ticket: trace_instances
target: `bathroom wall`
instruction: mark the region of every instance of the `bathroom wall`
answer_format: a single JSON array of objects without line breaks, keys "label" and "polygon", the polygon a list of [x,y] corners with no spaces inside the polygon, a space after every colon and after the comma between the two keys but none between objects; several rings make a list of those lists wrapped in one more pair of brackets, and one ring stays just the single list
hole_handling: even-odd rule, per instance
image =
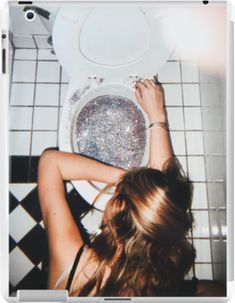
[{"label": "bathroom wall", "polygon": [[208,74],[201,70],[200,73],[200,84],[202,116],[204,149],[205,151],[204,156],[206,171],[207,186],[208,206],[209,210],[210,230],[211,237],[213,273],[215,279],[222,280],[226,278],[226,239],[227,235],[226,220],[226,212],[227,208],[226,201],[226,87],[225,78]]}]

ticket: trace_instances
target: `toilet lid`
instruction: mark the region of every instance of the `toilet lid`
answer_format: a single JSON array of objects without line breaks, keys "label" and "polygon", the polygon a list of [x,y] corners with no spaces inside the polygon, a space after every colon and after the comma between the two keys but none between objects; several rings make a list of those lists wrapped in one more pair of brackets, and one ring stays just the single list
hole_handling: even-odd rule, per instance
[{"label": "toilet lid", "polygon": [[93,9],[87,16],[81,28],[80,35],[80,49],[84,57],[88,60],[96,64],[114,66],[118,66],[131,63],[141,58],[149,48],[150,42],[150,34],[147,21],[143,13],[139,9],[115,7],[117,8],[109,8],[108,12],[102,8]]},{"label": "toilet lid", "polygon": [[73,7],[64,7],[60,9],[56,17],[53,29],[53,47],[60,62],[70,77],[79,77],[86,78],[90,76],[96,76],[105,79],[118,80],[122,80],[130,75],[138,75],[142,78],[150,78],[157,73],[166,62],[174,46],[172,41],[166,41],[164,35],[163,29],[165,25],[166,18],[158,14],[155,19],[154,13],[149,10],[137,7],[128,7],[122,6],[108,7],[97,7],[75,6]]}]

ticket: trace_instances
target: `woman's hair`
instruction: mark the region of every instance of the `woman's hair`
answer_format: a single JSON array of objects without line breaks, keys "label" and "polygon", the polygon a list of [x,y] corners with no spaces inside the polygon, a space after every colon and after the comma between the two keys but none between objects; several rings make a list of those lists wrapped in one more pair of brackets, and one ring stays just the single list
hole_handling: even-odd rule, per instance
[{"label": "woman's hair", "polygon": [[[188,242],[186,237],[192,225],[192,218],[190,210],[192,190],[190,182],[182,173],[176,160],[170,159],[162,171],[151,168],[137,168],[125,173],[116,185],[115,193],[106,205],[99,234],[95,236],[91,243],[91,247],[95,253],[98,263],[98,267],[95,273],[77,295],[86,296],[92,292],[96,296],[171,296],[176,295],[180,284],[191,267],[195,257],[195,250]],[[111,268],[108,278],[104,282],[104,277],[107,267]]]}]

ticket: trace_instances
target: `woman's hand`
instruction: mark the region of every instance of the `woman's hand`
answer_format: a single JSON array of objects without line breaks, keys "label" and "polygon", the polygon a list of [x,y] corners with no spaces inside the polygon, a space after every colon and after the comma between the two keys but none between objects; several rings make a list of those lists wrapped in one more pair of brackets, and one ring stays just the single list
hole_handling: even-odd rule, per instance
[{"label": "woman's hand", "polygon": [[147,79],[142,82],[141,81],[137,81],[135,86],[136,90],[135,94],[138,102],[143,109],[149,117],[150,121],[150,123],[155,122],[166,122],[166,117],[164,107],[164,98],[163,91],[161,85],[157,84],[152,80],[147,80]]}]

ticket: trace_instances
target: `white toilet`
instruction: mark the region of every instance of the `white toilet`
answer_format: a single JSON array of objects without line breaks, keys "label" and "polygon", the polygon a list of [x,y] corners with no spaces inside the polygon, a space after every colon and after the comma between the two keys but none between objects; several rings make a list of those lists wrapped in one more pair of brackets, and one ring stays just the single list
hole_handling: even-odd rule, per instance
[{"label": "white toilet", "polygon": [[[56,17],[53,29],[53,46],[58,59],[70,78],[67,94],[63,104],[60,121],[59,138],[59,148],[64,151],[77,152],[73,142],[75,118],[86,103],[96,97],[104,95],[116,95],[125,97],[132,101],[138,106],[135,98],[133,84],[138,79],[151,78],[158,73],[169,57],[174,47],[171,42],[165,42],[161,29],[164,25],[165,17],[151,7],[121,6],[104,6],[96,7],[80,5],[78,6],[61,8]],[[84,181],[77,181],[72,184],[88,203],[92,203],[98,192],[105,184],[95,183]],[[92,215],[88,215],[83,219],[83,223],[89,232],[94,232],[99,224],[102,216],[102,211],[111,194],[104,194],[96,205],[97,211]],[[149,154],[147,143],[142,164],[147,165]],[[143,111],[147,126],[149,121]]]}]

